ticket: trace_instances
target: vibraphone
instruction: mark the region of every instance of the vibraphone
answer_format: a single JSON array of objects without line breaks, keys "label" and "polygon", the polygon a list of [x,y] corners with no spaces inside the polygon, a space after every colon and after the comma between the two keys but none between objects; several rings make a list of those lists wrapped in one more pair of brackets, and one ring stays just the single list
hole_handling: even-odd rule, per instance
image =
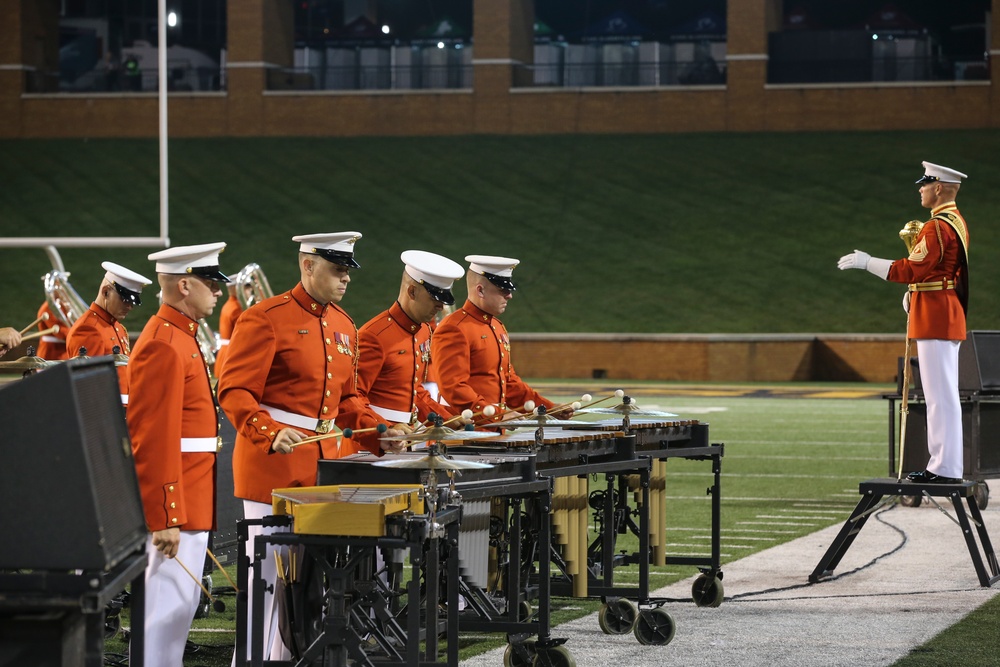
[{"label": "vibraphone", "polygon": [[[327,667],[357,665],[444,665],[455,667],[458,663],[458,641],[449,641],[445,656],[439,655],[438,634],[444,629],[451,638],[458,637],[458,561],[452,545],[457,544],[461,507],[446,506],[431,514],[420,514],[415,489],[356,485],[275,491],[275,515],[259,520],[239,521],[238,586],[246,592],[253,569],[253,616],[248,619],[248,594],[240,593],[237,606],[237,633],[235,665],[265,665],[262,613],[265,587],[259,564],[273,556],[282,547],[288,547],[288,568],[279,563],[279,585],[275,590],[290,622],[283,636],[293,652],[294,662],[266,661],[268,666],[322,664]],[[398,590],[372,575],[376,549],[407,551],[410,563],[410,580]],[[253,540],[252,557],[246,552],[250,525],[289,526],[294,531],[259,535]],[[439,627],[439,604],[442,581],[447,608],[445,628]],[[251,639],[250,656],[246,655],[248,633]],[[442,562],[448,567],[446,577],[441,577]]]},{"label": "vibraphone", "polygon": [[[548,516],[551,503],[551,480],[537,477],[535,455],[502,451],[455,457],[490,464],[492,468],[453,471],[452,485],[461,498],[462,516],[458,539],[460,568],[459,591],[467,606],[459,616],[459,629],[468,631],[502,632],[508,635],[507,663],[530,664],[535,654],[552,651],[565,655],[564,641],[550,636],[550,523],[541,519]],[[426,455],[425,449],[386,457],[378,457],[365,453],[319,462],[317,481],[320,485],[352,483],[428,484],[430,470],[404,467],[377,467],[371,464],[391,458],[420,458]],[[503,517],[498,521],[492,515],[491,508],[493,499],[503,499]],[[487,565],[494,561],[503,581],[490,576]],[[537,560],[538,570],[534,581],[529,580],[531,567]],[[537,613],[531,614],[531,600],[536,600]],[[445,485],[438,470],[438,482]],[[497,550],[491,559],[489,549]]]}]

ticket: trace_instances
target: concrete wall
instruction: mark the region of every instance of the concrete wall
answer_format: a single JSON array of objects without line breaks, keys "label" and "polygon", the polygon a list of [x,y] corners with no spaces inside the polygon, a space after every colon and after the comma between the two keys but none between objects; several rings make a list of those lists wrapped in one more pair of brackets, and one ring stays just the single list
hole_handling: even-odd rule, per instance
[{"label": "concrete wall", "polygon": [[[268,91],[266,81],[278,68],[292,64],[292,12],[289,0],[228,0],[227,89],[224,93],[174,93],[170,95],[169,128],[174,137],[260,136],[354,136],[569,133],[632,133],[859,130],[1000,127],[999,68],[991,66],[991,80],[935,83],[827,85],[766,85],[768,32],[779,28],[781,0],[744,0],[728,2],[727,81],[725,86],[601,89],[534,89],[513,87],[532,58],[530,31],[534,15],[534,0],[474,0],[474,88],[465,91],[321,92]],[[33,68],[49,68],[58,29],[57,0],[0,0],[0,21],[6,36],[0,43],[0,138],[156,136],[157,128],[155,94],[24,94],[24,79]],[[990,64],[1000,56],[1000,0],[993,0]]]},{"label": "concrete wall", "polygon": [[519,376],[539,378],[604,378],[630,380],[737,382],[841,381],[889,383],[896,381],[898,358],[903,355],[905,340],[902,335],[703,335],[545,334],[516,334],[512,335],[512,356]]}]

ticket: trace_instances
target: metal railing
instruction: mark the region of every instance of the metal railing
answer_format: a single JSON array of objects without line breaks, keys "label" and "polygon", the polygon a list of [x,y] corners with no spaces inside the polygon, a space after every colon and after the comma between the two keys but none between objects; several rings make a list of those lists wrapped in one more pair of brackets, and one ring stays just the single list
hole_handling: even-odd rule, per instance
[{"label": "metal railing", "polygon": [[691,61],[661,60],[656,61],[565,63],[553,63],[537,64],[523,67],[531,74],[527,79],[536,87],[567,87],[670,86],[724,85],[726,81],[726,68],[712,60]]},{"label": "metal railing", "polygon": [[988,61],[957,61],[936,57],[875,57],[851,59],[832,59],[768,60],[768,83],[781,84],[892,82],[950,81],[989,79]]},{"label": "metal railing", "polygon": [[412,90],[455,89],[470,89],[472,85],[472,66],[464,64],[432,65],[385,65],[334,66],[272,69],[267,72],[267,88],[271,90]]},{"label": "metal railing", "polygon": [[[157,68],[123,69],[97,69],[72,77],[53,71],[27,71],[25,78],[25,93],[126,93],[157,92],[159,77]],[[224,81],[220,67],[194,67],[186,65],[169,65],[168,70],[168,90],[172,92],[219,91],[224,89]]]}]

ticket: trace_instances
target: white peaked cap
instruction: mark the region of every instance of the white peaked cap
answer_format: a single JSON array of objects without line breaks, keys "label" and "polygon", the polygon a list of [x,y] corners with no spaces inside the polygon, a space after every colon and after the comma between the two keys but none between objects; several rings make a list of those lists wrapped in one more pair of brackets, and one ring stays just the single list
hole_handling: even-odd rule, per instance
[{"label": "white peaked cap", "polygon": [[105,279],[110,282],[133,292],[140,293],[144,286],[150,285],[152,281],[145,277],[120,265],[108,261],[104,261],[101,266],[106,270]]},{"label": "white peaked cap", "polygon": [[423,285],[434,299],[448,305],[453,304],[455,299],[451,291],[454,281],[465,274],[465,270],[457,263],[445,257],[433,253],[417,250],[410,250],[402,252],[399,258],[405,263],[405,271],[410,277]]},{"label": "white peaked cap", "polygon": [[510,278],[514,269],[519,264],[519,260],[505,257],[477,255],[469,255],[464,258],[469,263],[469,267],[473,272],[485,275],[489,274]]},{"label": "white peaked cap", "polygon": [[156,272],[164,274],[196,274],[209,278],[229,282],[229,278],[219,270],[219,255],[226,247],[226,243],[222,242],[185,246],[177,246],[153,253],[148,255],[148,259],[156,262]]},{"label": "white peaked cap", "polygon": [[323,233],[293,236],[292,241],[300,243],[300,252],[319,255],[334,263],[353,268],[360,268],[360,266],[353,258],[355,243],[362,238],[362,233],[354,231]]},{"label": "white peaked cap", "polygon": [[950,168],[924,161],[922,164],[925,170],[924,174],[916,183],[921,184],[931,182],[956,183],[961,183],[963,179],[968,177],[966,174]]},{"label": "white peaked cap", "polygon": [[465,270],[457,263],[443,256],[428,252],[417,250],[410,250],[402,252],[400,259],[404,262],[406,272],[412,278],[421,283],[425,282],[442,289],[451,289],[455,281],[465,275]]}]

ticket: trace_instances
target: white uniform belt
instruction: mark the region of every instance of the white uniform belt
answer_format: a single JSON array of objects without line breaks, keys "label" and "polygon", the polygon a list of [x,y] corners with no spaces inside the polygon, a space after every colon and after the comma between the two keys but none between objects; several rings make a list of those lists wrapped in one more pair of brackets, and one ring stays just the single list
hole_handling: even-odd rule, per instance
[{"label": "white uniform belt", "polygon": [[129,398],[129,394],[120,394],[122,405],[128,405]]},{"label": "white uniform belt", "polygon": [[65,341],[62,339],[54,336],[48,335],[43,335],[40,340],[47,343],[65,344]]},{"label": "white uniform belt", "polygon": [[371,409],[376,413],[385,419],[391,422],[398,423],[409,424],[413,418],[412,412],[405,412],[373,405],[370,405]]},{"label": "white uniform belt", "polygon": [[325,419],[321,419],[293,413],[271,406],[261,404],[260,409],[265,410],[270,414],[273,419],[286,425],[307,430],[314,431],[321,434],[330,432],[333,425],[333,420]]},{"label": "white uniform belt", "polygon": [[186,453],[205,452],[216,453],[218,449],[218,439],[214,437],[202,437],[200,438],[181,438],[181,451]]},{"label": "white uniform belt", "polygon": [[935,291],[946,290],[951,290],[955,289],[955,282],[949,279],[945,280],[908,284],[908,291],[913,292]]}]

